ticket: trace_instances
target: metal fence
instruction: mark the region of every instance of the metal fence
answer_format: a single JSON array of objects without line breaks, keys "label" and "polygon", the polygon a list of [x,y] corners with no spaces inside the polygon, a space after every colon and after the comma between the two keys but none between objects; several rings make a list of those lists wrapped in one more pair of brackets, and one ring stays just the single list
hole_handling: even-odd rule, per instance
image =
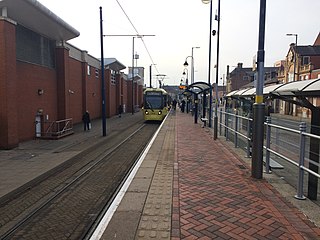
[{"label": "metal fence", "polygon": [[[306,175],[315,177],[317,185],[320,177],[318,170],[319,168],[319,152],[313,152],[310,148],[310,143],[316,143],[320,147],[320,136],[309,133],[310,129],[306,122],[300,122],[276,118],[276,116],[273,124],[273,117],[266,117],[264,132],[264,155],[265,169],[267,174],[271,173],[271,170],[281,169],[285,168],[285,172],[281,171],[281,175],[286,175],[286,180],[297,189],[297,193],[295,197],[298,199],[305,199],[304,194],[307,190],[307,185],[311,183],[305,179]],[[221,109],[218,110],[219,118],[218,126],[220,136],[224,136],[226,140],[234,142],[234,147],[243,149],[246,153],[246,157],[251,157],[252,137],[252,126],[253,120],[250,115],[244,116],[237,110],[224,111]]]},{"label": "metal fence", "polygon": [[43,121],[41,124],[41,131],[40,133],[36,133],[40,138],[55,139],[56,139],[69,135],[73,133],[73,123],[72,118],[68,119],[67,119],[55,121]]}]

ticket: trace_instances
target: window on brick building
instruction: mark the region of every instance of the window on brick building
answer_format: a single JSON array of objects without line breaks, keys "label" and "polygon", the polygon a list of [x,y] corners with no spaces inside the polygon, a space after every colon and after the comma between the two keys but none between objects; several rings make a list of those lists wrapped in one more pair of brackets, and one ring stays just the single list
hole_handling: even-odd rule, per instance
[{"label": "window on brick building", "polygon": [[310,62],[310,57],[308,56],[304,56],[302,59],[302,65],[308,65]]},{"label": "window on brick building", "polygon": [[31,63],[52,68],[55,68],[55,41],[51,40],[20,25],[16,25],[16,56],[17,60]]},{"label": "window on brick building", "polygon": [[115,85],[116,83],[116,72],[112,70],[111,71],[111,84]]}]

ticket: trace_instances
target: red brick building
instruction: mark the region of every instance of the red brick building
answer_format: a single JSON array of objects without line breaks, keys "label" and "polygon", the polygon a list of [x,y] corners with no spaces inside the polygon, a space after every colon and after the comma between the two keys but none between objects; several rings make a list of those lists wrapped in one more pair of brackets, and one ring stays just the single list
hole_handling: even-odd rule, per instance
[{"label": "red brick building", "polygon": [[[2,0],[0,4],[0,129],[0,149],[9,149],[17,146],[19,142],[34,138],[36,136],[41,137],[43,133],[48,132],[50,125],[57,125],[59,121],[69,120],[68,124],[81,122],[84,111],[89,110],[92,119],[101,117],[102,108],[101,73],[100,60],[88,54],[87,51],[81,50],[67,43],[71,39],[79,36],[79,32],[66,23],[38,2],[29,0]],[[119,105],[125,106],[127,110],[131,103],[132,95],[132,87],[131,82],[125,74],[120,71],[126,68],[115,59],[111,59],[105,66],[106,106],[107,118],[117,114]],[[135,104],[140,104],[136,101],[142,96],[142,86],[137,86],[139,82],[135,82],[134,95]],[[57,130],[62,130],[60,125]]]}]

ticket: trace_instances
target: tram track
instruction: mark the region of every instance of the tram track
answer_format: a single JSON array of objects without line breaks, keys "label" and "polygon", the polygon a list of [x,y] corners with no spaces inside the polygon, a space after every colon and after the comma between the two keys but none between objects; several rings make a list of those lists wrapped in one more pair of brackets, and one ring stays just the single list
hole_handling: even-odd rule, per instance
[{"label": "tram track", "polygon": [[[132,165],[156,130],[159,125],[144,124],[124,139],[111,147],[106,148],[106,144],[99,143],[95,148],[88,151],[80,157],[71,166],[41,182],[16,198],[4,204],[0,205],[0,215],[5,217],[0,220],[0,239],[83,239],[90,230],[88,226],[92,226],[100,212],[108,204],[119,184],[125,177]],[[50,229],[53,231],[46,231]]]}]

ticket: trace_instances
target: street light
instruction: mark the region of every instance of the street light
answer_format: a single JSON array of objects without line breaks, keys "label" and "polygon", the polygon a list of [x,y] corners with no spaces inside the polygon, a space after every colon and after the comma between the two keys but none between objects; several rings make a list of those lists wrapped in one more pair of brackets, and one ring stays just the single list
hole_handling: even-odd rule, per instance
[{"label": "street light", "polygon": [[189,83],[189,73],[188,68],[185,68],[183,71],[182,75],[185,76],[186,74],[186,84],[188,87]]},{"label": "street light", "polygon": [[191,58],[191,84],[194,83],[194,62],[193,49],[198,49],[201,47],[192,47],[192,52],[191,56],[187,56],[183,65],[184,67],[188,67],[189,63],[188,65],[187,59],[190,58]]},{"label": "street light", "polygon": [[[183,72],[184,77],[186,74],[186,82],[184,90],[185,89],[188,87],[189,84],[188,81],[188,74],[189,76],[188,72],[188,68],[185,68]],[[190,99],[187,95],[187,101],[186,112],[189,113],[190,103],[189,104]]]},{"label": "street light", "polygon": [[186,67],[183,72],[183,75],[186,75],[186,84],[188,87],[188,70]]},{"label": "street light", "polygon": [[201,47],[192,47],[192,56],[191,54],[192,58],[191,73],[191,84],[195,83],[194,82],[194,60],[193,53],[193,49],[198,49]]},{"label": "street light", "polygon": [[129,34],[131,35],[123,34],[115,34],[103,35],[102,30],[101,31],[101,36],[106,37],[104,36],[121,37],[125,37],[132,36],[133,38],[132,55],[132,100],[132,116],[134,113],[134,102],[133,104],[134,98],[134,61],[135,57],[134,50],[134,39],[137,38],[141,38],[147,36],[156,36],[154,35],[147,35],[133,34],[135,35]]},{"label": "street light", "polygon": [[132,104],[132,116],[134,113],[134,75],[135,69],[134,62],[135,56],[134,52],[135,40],[136,37],[139,38],[140,38],[142,37],[138,35],[136,36],[133,36],[132,52],[132,73],[131,71],[132,77],[132,100],[131,98]]},{"label": "street light", "polygon": [[208,83],[210,87],[209,91],[209,127],[212,127],[212,95],[211,74],[211,36],[217,34],[217,48],[216,79],[216,88],[215,86],[216,94],[215,114],[214,119],[214,140],[218,139],[217,138],[218,122],[218,118],[217,114],[218,108],[217,102],[218,98],[218,78],[219,74],[218,70],[219,66],[219,49],[220,29],[220,0],[218,0],[218,10],[217,14],[216,19],[218,22],[218,27],[217,31],[212,31],[212,0],[203,0],[201,1],[205,4],[209,4],[210,2],[210,22],[209,43],[209,48],[208,79]]},{"label": "street light", "polygon": [[296,49],[294,55],[294,68],[293,77],[293,81],[297,80],[296,79],[296,71],[297,55],[297,48],[298,34],[295,34],[289,33],[285,35],[288,36],[294,36],[295,38],[295,47]]},{"label": "street light", "polygon": [[155,64],[151,64],[149,67],[150,76],[150,80],[149,87],[152,88],[152,65],[157,65]]}]

